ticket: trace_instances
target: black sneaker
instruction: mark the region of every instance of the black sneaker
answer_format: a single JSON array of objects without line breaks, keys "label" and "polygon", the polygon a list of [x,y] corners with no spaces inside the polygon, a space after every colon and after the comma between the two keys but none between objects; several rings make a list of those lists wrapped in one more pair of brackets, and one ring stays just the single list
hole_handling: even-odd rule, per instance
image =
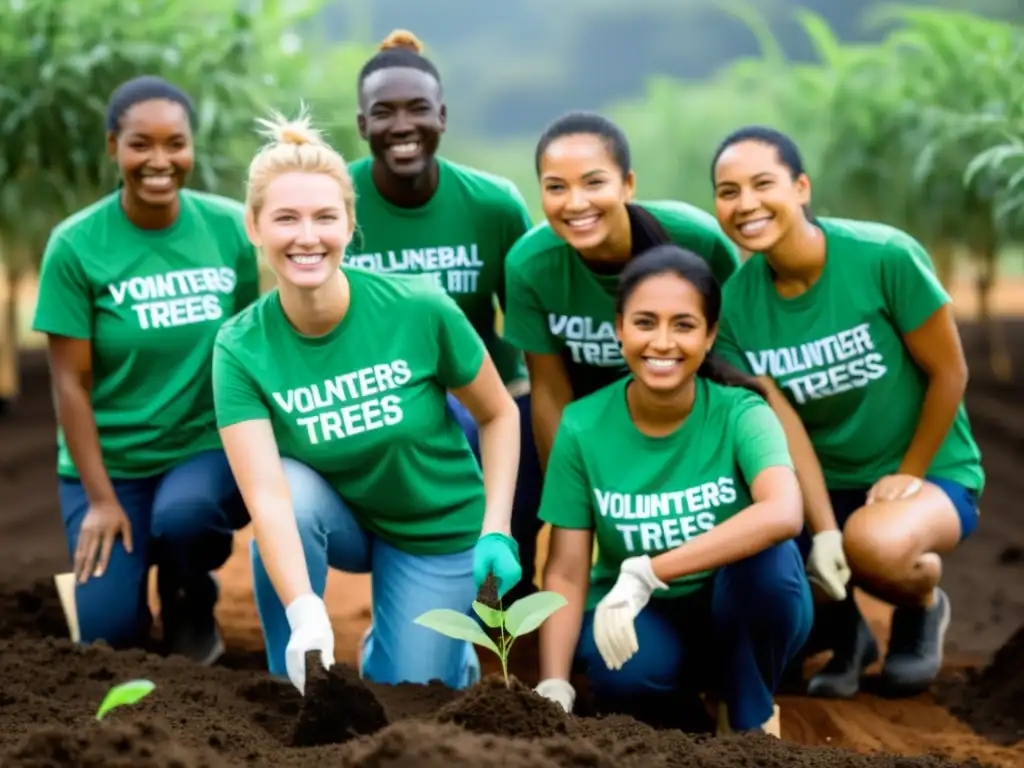
[{"label": "black sneaker", "polygon": [[[214,598],[211,602],[208,595],[194,595],[185,590],[178,590],[162,599],[161,612],[165,652],[169,655],[182,655],[204,666],[213,665],[226,651],[214,614],[216,595],[219,591],[214,577],[210,575]],[[204,588],[201,592],[209,591]]]},{"label": "black sneaker", "polygon": [[809,696],[825,698],[851,698],[858,692],[863,671],[880,658],[877,643],[851,595],[841,604],[835,606],[834,618],[835,624],[830,628],[834,638],[831,644],[833,656],[822,669],[809,680],[806,691]]},{"label": "black sneaker", "polygon": [[950,623],[951,607],[948,597],[943,590],[936,588],[936,601],[929,609],[900,607],[894,610],[888,654],[882,670],[882,682],[887,694],[897,696],[912,696],[927,690],[937,677],[942,666],[945,634]]}]

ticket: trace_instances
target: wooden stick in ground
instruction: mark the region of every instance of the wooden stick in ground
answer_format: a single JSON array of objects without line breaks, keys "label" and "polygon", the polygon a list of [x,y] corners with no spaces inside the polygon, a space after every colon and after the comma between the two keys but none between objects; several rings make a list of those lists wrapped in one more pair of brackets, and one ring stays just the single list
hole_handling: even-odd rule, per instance
[{"label": "wooden stick in ground", "polygon": [[75,580],[73,572],[55,574],[54,580],[62,608],[69,630],[70,639],[77,644],[80,640],[80,633],[75,596]]}]

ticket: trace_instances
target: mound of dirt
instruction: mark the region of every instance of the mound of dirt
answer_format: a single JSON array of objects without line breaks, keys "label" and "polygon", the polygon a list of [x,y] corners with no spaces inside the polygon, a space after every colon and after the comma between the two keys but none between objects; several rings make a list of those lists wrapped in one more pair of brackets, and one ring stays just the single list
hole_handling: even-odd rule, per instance
[{"label": "mound of dirt", "polygon": [[306,653],[307,673],[305,695],[294,729],[291,744],[300,747],[342,743],[359,736],[373,734],[390,724],[384,708],[373,693],[359,677],[358,671],[344,664],[335,664],[328,670],[323,669],[318,652]]},{"label": "mound of dirt", "polygon": [[70,728],[63,726],[49,726],[34,732],[20,745],[0,762],[4,768],[125,768],[228,768],[228,764],[209,749],[189,749],[177,742],[166,728],[150,723],[131,722],[123,724],[98,724],[93,727]]},{"label": "mound of dirt", "polygon": [[1024,627],[1021,627],[995,655],[991,663],[980,671],[970,671],[945,691],[945,698],[951,711],[970,725],[977,732],[1000,744],[1009,745],[1024,741]]},{"label": "mound of dirt", "polygon": [[621,764],[600,753],[597,749],[585,741],[562,738],[530,741],[468,732],[456,725],[405,721],[388,727],[370,738],[346,745],[343,765],[353,768],[521,768],[567,768],[574,766],[593,768],[616,768]]},{"label": "mound of dirt", "polygon": [[567,733],[566,715],[559,705],[539,695],[516,678],[511,676],[508,687],[500,676],[487,676],[461,696],[439,710],[435,718],[441,723],[453,723],[475,733],[513,737],[540,738]]}]

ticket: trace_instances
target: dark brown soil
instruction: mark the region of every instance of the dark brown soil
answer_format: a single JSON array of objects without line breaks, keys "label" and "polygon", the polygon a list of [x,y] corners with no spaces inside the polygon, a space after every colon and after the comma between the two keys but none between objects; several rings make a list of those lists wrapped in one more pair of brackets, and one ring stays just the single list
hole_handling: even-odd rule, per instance
[{"label": "dark brown soil", "polygon": [[[0,699],[0,741],[12,749],[2,768],[122,766],[136,768],[197,768],[201,766],[354,766],[531,766],[670,766],[712,768],[795,766],[935,767],[973,765],[937,759],[898,759],[891,756],[860,757],[836,748],[817,750],[765,737],[714,739],[688,736],[679,731],[656,731],[629,718],[597,719],[568,717],[520,685],[507,692],[501,679],[488,678],[461,696],[437,687],[395,686],[379,699],[389,702],[394,724],[379,723],[375,733],[340,744],[301,748],[290,745],[303,702],[289,683],[226,668],[202,669],[182,659],[169,659],[142,652],[114,652],[104,647],[78,648],[66,640],[37,639],[21,636],[0,642],[3,689]],[[91,716],[108,687],[120,681],[143,676],[157,684],[153,693],[134,707],[114,710],[99,724]],[[372,704],[362,718],[357,710],[342,714],[342,720],[371,730],[377,700],[367,687],[358,705]],[[349,699],[355,686],[355,671],[336,664],[329,679],[345,682],[329,690]],[[516,734],[517,738],[473,732],[446,719],[474,728],[493,721],[495,730]],[[403,697],[406,689],[415,689],[414,696]]]},{"label": "dark brown soil", "polygon": [[[139,651],[116,653],[103,646],[81,649],[70,644],[51,576],[69,566],[55,493],[53,419],[44,364],[39,355],[26,359],[22,397],[0,422],[0,768],[98,768],[102,766],[145,768],[337,766],[434,768],[548,766],[723,768],[832,768],[939,768],[980,765],[962,758],[981,754],[1001,766],[1024,765],[1024,752],[1001,751],[965,731],[956,731],[944,710],[925,700],[890,703],[868,696],[837,704],[787,697],[783,703],[783,734],[816,747],[751,735],[718,739],[654,729],[628,717],[596,718],[567,716],[529,692],[536,670],[523,670],[511,692],[491,676],[465,694],[439,686],[362,686],[354,671],[340,664],[313,683],[307,705],[287,681],[273,680],[264,673],[262,656],[231,649],[225,661],[212,669]],[[963,329],[973,374],[967,405],[985,458],[989,478],[980,530],[945,563],[945,583],[954,607],[946,655],[987,659],[1024,623],[1024,557],[1024,518],[1018,512],[1024,492],[1024,406],[1018,384],[995,384],[977,354],[976,329]],[[1010,717],[1020,712],[1024,678],[1024,640],[1019,632],[986,670],[966,677],[947,691],[953,710],[975,729],[1005,744],[1021,738],[1021,722]],[[110,686],[132,678],[149,678],[157,687],[138,705],[114,710],[99,724],[93,714]],[[941,749],[962,759],[858,754],[824,744],[841,743],[866,753],[883,749],[909,754],[931,750],[944,730]],[[1007,325],[1019,372],[1024,368],[1024,322]],[[512,653],[524,662],[528,644]]]},{"label": "dark brown soil", "polygon": [[1013,744],[1024,740],[1024,626],[996,654],[991,664],[981,670],[970,670],[946,690],[945,699],[954,713],[973,726],[977,731],[1002,744]]},{"label": "dark brown soil", "polygon": [[541,697],[515,677],[511,677],[508,687],[501,676],[488,676],[464,694],[441,708],[437,714],[437,720],[442,723],[451,722],[473,732],[481,734],[493,734],[510,737],[535,738],[565,734],[567,730],[565,713],[558,704]]},{"label": "dark brown soil", "polygon": [[54,766],[82,768],[188,768],[226,768],[226,763],[213,750],[201,748],[185,748],[175,739],[168,728],[154,723],[135,721],[123,724],[101,725],[91,729],[74,729],[58,726],[48,726],[35,731],[2,762],[3,768],[50,768]]},{"label": "dark brown soil", "polygon": [[305,692],[291,741],[292,746],[301,747],[343,743],[361,735],[371,735],[390,724],[384,709],[377,698],[359,677],[358,671],[345,665],[335,665],[329,670],[324,669],[317,652],[306,653],[307,672]]}]

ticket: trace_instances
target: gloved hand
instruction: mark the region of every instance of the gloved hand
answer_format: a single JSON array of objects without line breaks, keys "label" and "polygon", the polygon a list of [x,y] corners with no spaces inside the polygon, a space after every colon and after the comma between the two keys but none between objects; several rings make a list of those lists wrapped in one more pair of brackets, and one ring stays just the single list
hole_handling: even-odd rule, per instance
[{"label": "gloved hand", "polygon": [[625,559],[620,566],[620,574],[614,586],[596,607],[593,628],[596,645],[607,667],[612,670],[619,670],[638,650],[638,643],[633,620],[647,604],[654,589],[667,589],[668,585],[662,582],[654,575],[650,557],[645,555]]},{"label": "gloved hand", "polygon": [[473,559],[473,571],[475,583],[478,591],[490,572],[493,573],[498,587],[498,597],[501,598],[522,579],[522,570],[519,558],[519,550],[517,542],[506,534],[498,532],[491,532],[480,537],[475,547]]},{"label": "gloved hand", "polygon": [[320,651],[321,661],[326,670],[334,664],[334,634],[324,602],[320,597],[314,594],[306,594],[294,599],[286,608],[286,614],[291,630],[291,634],[286,650],[286,669],[290,679],[303,696],[306,677],[305,654],[309,651]]},{"label": "gloved hand", "polygon": [[537,694],[558,704],[564,709],[566,713],[571,713],[573,708],[576,693],[570,682],[566,680],[553,678],[549,678],[541,681],[534,690]]},{"label": "gloved hand", "polygon": [[848,596],[846,586],[851,576],[851,571],[844,555],[842,533],[838,530],[827,530],[818,533],[813,537],[812,544],[806,567],[809,580],[822,588],[833,600],[842,601]]}]

